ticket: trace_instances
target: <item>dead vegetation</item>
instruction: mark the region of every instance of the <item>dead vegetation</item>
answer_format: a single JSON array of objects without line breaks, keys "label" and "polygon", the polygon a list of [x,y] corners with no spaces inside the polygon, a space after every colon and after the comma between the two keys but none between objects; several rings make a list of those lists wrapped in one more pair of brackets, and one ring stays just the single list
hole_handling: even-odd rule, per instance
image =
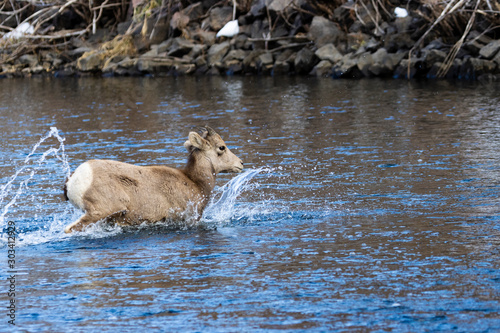
[{"label": "dead vegetation", "polygon": [[[384,33],[383,24],[395,20],[394,9],[397,5],[406,8],[413,21],[411,35],[416,42],[409,51],[409,61],[427,43],[437,38],[442,38],[443,42],[450,45],[447,57],[438,74],[439,78],[445,76],[462,46],[469,41],[469,32],[475,31],[474,38],[486,37],[492,39],[500,39],[500,3],[495,0],[358,0],[291,0],[282,12],[271,15],[268,8],[263,14],[268,17],[270,34],[279,22],[290,27],[294,24],[294,17],[299,13],[304,17],[323,16],[337,23],[342,30],[348,33],[353,24],[361,24],[364,28],[365,32],[378,38],[383,38]],[[153,27],[145,37],[154,36],[154,28],[161,22],[167,21],[173,31],[182,26],[182,18],[179,14],[182,10],[199,1],[191,0],[33,0],[26,1],[11,0],[0,0],[0,65],[27,53],[35,53],[41,49],[64,49],[72,37],[91,36],[99,29],[103,28],[116,32],[118,24],[127,21],[133,21],[132,27],[141,27],[147,20]],[[204,19],[214,7],[236,5],[238,17],[246,15],[254,6],[271,3],[273,1],[253,0],[222,0],[205,9]],[[24,35],[18,28],[24,26],[32,30]],[[306,31],[310,21],[300,21]]]}]

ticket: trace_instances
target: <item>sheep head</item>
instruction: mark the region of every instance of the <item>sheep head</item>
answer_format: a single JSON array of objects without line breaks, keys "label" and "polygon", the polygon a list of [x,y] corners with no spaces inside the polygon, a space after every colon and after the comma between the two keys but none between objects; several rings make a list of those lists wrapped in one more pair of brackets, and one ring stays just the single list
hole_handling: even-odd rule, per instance
[{"label": "sheep head", "polygon": [[184,145],[187,150],[192,154],[202,154],[204,158],[210,161],[216,174],[218,173],[231,172],[238,173],[243,171],[243,164],[241,160],[229,150],[219,134],[218,134],[210,127],[207,126],[201,129],[201,134],[194,132],[190,132],[187,140]]}]

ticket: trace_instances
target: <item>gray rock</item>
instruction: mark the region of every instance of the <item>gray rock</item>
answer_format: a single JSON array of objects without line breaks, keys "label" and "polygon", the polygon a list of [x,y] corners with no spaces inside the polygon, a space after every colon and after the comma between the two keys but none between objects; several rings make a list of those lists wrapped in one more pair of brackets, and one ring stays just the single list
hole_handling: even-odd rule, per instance
[{"label": "gray rock", "polygon": [[197,29],[195,33],[194,33],[192,37],[197,40],[206,45],[210,46],[215,44],[216,36],[216,32],[210,31],[206,31],[201,29]]},{"label": "gray rock", "polygon": [[222,60],[228,52],[230,48],[230,43],[227,41],[224,42],[219,44],[215,44],[210,47],[208,51],[208,65],[211,66],[216,63],[222,61]]},{"label": "gray rock", "polygon": [[174,30],[184,31],[188,25],[190,21],[190,20],[189,16],[184,14],[181,12],[175,12],[170,21],[170,27],[173,31]]},{"label": "gray rock", "polygon": [[315,54],[320,60],[326,60],[333,64],[337,63],[339,61],[343,58],[343,56],[337,49],[333,44],[330,43],[323,46],[316,51]]},{"label": "gray rock", "polygon": [[188,56],[194,59],[203,54],[207,48],[207,46],[203,44],[194,44],[193,48],[191,50],[188,54]]},{"label": "gray rock", "polygon": [[39,63],[38,58],[36,55],[29,54],[25,54],[18,58],[18,61],[20,64],[27,65],[30,67],[33,67],[38,66]]},{"label": "gray rock", "polygon": [[168,50],[168,55],[170,56],[177,57],[181,57],[186,54],[190,53],[194,46],[194,43],[185,39],[181,37],[176,37],[178,38],[174,38],[170,47]]},{"label": "gray rock", "polygon": [[250,52],[238,49],[234,49],[236,50],[232,50],[224,57],[223,61],[224,63],[232,60],[236,60],[243,61]]},{"label": "gray rock", "polygon": [[309,48],[305,47],[298,52],[297,53],[294,63],[296,73],[301,74],[306,74],[310,72],[316,63],[316,59],[314,54]]},{"label": "gray rock", "polygon": [[474,58],[467,58],[463,63],[459,71],[459,78],[467,80],[476,80],[480,76],[486,73],[491,73],[496,69],[497,65],[492,61],[482,59]]},{"label": "gray rock", "polygon": [[345,33],[333,22],[321,16],[315,16],[313,19],[307,36],[309,39],[314,41],[317,47],[320,47],[329,43],[336,44],[345,39]]},{"label": "gray rock", "polygon": [[343,59],[335,65],[332,70],[332,76],[335,78],[359,78],[363,77],[362,72],[358,69],[357,64],[357,59],[354,58],[352,53],[347,53],[349,54],[344,55]]},{"label": "gray rock", "polygon": [[405,53],[388,53],[385,48],[381,48],[374,53],[368,56],[364,57],[360,57],[358,64],[358,68],[362,71],[361,72],[367,76],[381,76],[392,75],[396,67],[401,61],[405,55]]},{"label": "gray rock", "polygon": [[169,29],[169,25],[166,19],[162,19],[155,23],[155,24],[149,36],[149,40],[151,44],[159,43],[163,41],[168,37]]},{"label": "gray rock", "polygon": [[327,77],[331,76],[333,66],[331,62],[327,60],[322,60],[314,67],[310,74],[310,75],[314,75],[318,77]]},{"label": "gray rock", "polygon": [[253,22],[250,29],[250,34],[251,38],[263,38],[264,26],[263,21],[258,19]]},{"label": "gray rock", "polygon": [[117,33],[121,35],[124,35],[132,24],[134,22],[131,20],[129,20],[124,22],[118,23],[117,28]]},{"label": "gray rock", "polygon": [[200,19],[203,15],[203,6],[202,2],[197,2],[190,5],[181,11],[183,15],[184,15],[188,16],[190,21],[195,21]]},{"label": "gray rock", "polygon": [[227,75],[232,75],[241,73],[243,70],[243,66],[241,62],[239,61],[234,60],[226,64],[226,69],[227,67],[226,74]]},{"label": "gray rock", "polygon": [[432,49],[427,51],[423,51],[423,55],[425,67],[427,68],[431,68],[437,62],[443,62],[445,59],[447,55],[445,52],[436,49]]},{"label": "gray rock", "polygon": [[295,59],[295,53],[290,49],[286,49],[281,53],[277,55],[275,61],[278,62],[282,62],[293,63]]},{"label": "gray rock", "polygon": [[265,51],[260,49],[256,49],[256,50],[251,51],[248,55],[243,61],[243,67],[245,72],[248,73],[256,73],[258,72],[257,59],[261,54],[265,53]]},{"label": "gray rock", "polygon": [[194,73],[196,69],[196,65],[194,64],[178,64],[174,66],[175,75],[186,75]]},{"label": "gray rock", "polygon": [[249,12],[247,13],[251,16],[256,17],[265,14],[266,10],[266,0],[254,0],[252,3],[252,5]]},{"label": "gray rock", "polygon": [[209,16],[209,24],[212,30],[214,31],[218,31],[228,22],[233,19],[232,18],[233,12],[233,8],[228,6],[224,7],[216,7],[211,10]]},{"label": "gray rock", "polygon": [[407,33],[410,29],[410,25],[412,22],[412,17],[410,16],[406,16],[408,17],[400,18],[396,18],[394,23],[398,33]]},{"label": "gray rock", "polygon": [[266,52],[257,57],[257,63],[259,67],[263,67],[265,66],[272,65],[274,61],[272,53]]},{"label": "gray rock", "polygon": [[487,44],[486,46],[482,47],[479,53],[483,58],[490,59],[494,58],[499,52],[500,50],[500,40],[494,40]]},{"label": "gray rock", "polygon": [[272,74],[275,75],[286,75],[290,73],[290,66],[289,62],[285,61],[276,61],[273,66]]},{"label": "gray rock", "polygon": [[291,6],[294,5],[300,8],[306,1],[304,0],[270,0],[269,3],[267,7],[269,11],[278,13],[282,13],[284,11],[290,11],[295,7]]},{"label": "gray rock", "polygon": [[137,61],[137,69],[142,72],[154,73],[155,72],[168,72],[174,65],[174,61],[171,59],[166,58],[164,59],[155,59],[139,58]]},{"label": "gray rock", "polygon": [[372,37],[368,35],[363,33],[349,33],[347,36],[347,43],[348,51],[352,52],[357,50],[367,45],[371,38]]},{"label": "gray rock", "polygon": [[77,69],[84,72],[100,70],[104,64],[106,55],[105,52],[106,51],[98,50],[88,52],[84,53],[77,61]]},{"label": "gray rock", "polygon": [[434,63],[433,63],[429,71],[426,76],[429,79],[436,79],[438,78],[438,74],[443,66],[444,64],[441,62],[436,62]]},{"label": "gray rock", "polygon": [[[158,53],[159,45],[155,44],[153,45],[151,45],[150,50],[140,55],[143,57],[153,57],[158,56],[159,52]],[[164,50],[163,52],[165,52]]]},{"label": "gray rock", "polygon": [[372,74],[370,70],[370,67],[373,66],[373,57],[371,53],[370,52],[366,52],[358,57],[357,62],[357,66],[359,70],[363,73],[363,75],[368,77],[373,75]]},{"label": "gray rock", "polygon": [[413,57],[409,60],[406,58],[401,60],[398,67],[396,69],[394,73],[394,77],[397,78],[401,78],[410,79],[414,78],[417,74],[418,72],[417,68],[419,68],[420,67],[422,63],[422,59],[414,57]]},{"label": "gray rock", "polygon": [[400,34],[395,34],[387,36],[384,39],[384,47],[390,52],[396,52],[400,50],[411,49],[415,44],[415,42],[408,33],[402,33]]},{"label": "gray rock", "polygon": [[500,52],[498,52],[494,58],[491,60],[495,63],[500,67]]},{"label": "gray rock", "polygon": [[274,59],[272,54],[268,52],[265,52],[257,57],[256,59],[256,63],[258,71],[263,74],[268,74],[272,72],[274,64]]}]

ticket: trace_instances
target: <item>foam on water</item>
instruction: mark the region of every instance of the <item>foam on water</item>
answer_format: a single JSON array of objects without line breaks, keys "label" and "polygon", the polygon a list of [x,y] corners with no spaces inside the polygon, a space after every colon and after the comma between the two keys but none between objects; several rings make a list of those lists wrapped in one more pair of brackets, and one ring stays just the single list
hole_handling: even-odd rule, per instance
[{"label": "foam on water", "polygon": [[[14,220],[16,224],[17,238],[17,246],[22,246],[61,241],[73,237],[96,238],[103,238],[113,236],[124,232],[124,227],[102,223],[98,223],[81,232],[66,235],[63,230],[66,225],[79,218],[82,212],[75,208],[68,202],[61,201],[51,205],[47,205],[44,193],[37,195],[31,195],[37,190],[32,183],[38,183],[37,178],[44,178],[42,167],[51,157],[55,159],[58,166],[52,168],[49,172],[63,173],[64,178],[59,175],[58,179],[65,179],[71,175],[68,160],[64,146],[64,138],[60,136],[57,127],[51,127],[49,132],[37,142],[25,159],[23,163],[0,189],[0,226],[4,230],[8,221]],[[268,168],[257,168],[248,170],[236,176],[223,186],[215,188],[212,198],[205,210],[198,225],[204,228],[215,228],[219,226],[226,226],[242,220],[247,221],[252,220],[255,216],[269,213],[272,210],[264,199],[256,203],[238,202],[242,194],[257,189],[260,184],[254,180],[259,176],[271,177],[273,170]],[[40,147],[50,138],[56,138],[59,145],[55,147],[50,147],[39,153]],[[5,231],[0,240],[0,245],[4,247],[7,243],[7,237]],[[58,193],[63,185],[56,183],[51,191]],[[19,217],[14,208],[27,211],[24,216]],[[189,220],[186,224],[173,226],[182,229],[190,226]],[[152,226],[144,225],[138,229],[150,228]],[[25,198],[32,196],[31,202]],[[165,227],[173,227],[167,223]],[[24,205],[32,207],[21,207]]]}]

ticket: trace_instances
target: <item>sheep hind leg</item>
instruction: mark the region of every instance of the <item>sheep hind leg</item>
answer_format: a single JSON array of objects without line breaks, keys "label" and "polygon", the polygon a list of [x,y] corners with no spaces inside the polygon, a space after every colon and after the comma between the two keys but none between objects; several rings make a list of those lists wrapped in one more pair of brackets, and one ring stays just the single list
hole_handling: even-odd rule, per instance
[{"label": "sheep hind leg", "polygon": [[87,212],[77,220],[74,222],[68,225],[64,228],[65,233],[70,233],[76,231],[82,231],[88,226],[95,223],[100,220],[106,217],[105,215],[103,216],[99,214],[90,214]]}]

